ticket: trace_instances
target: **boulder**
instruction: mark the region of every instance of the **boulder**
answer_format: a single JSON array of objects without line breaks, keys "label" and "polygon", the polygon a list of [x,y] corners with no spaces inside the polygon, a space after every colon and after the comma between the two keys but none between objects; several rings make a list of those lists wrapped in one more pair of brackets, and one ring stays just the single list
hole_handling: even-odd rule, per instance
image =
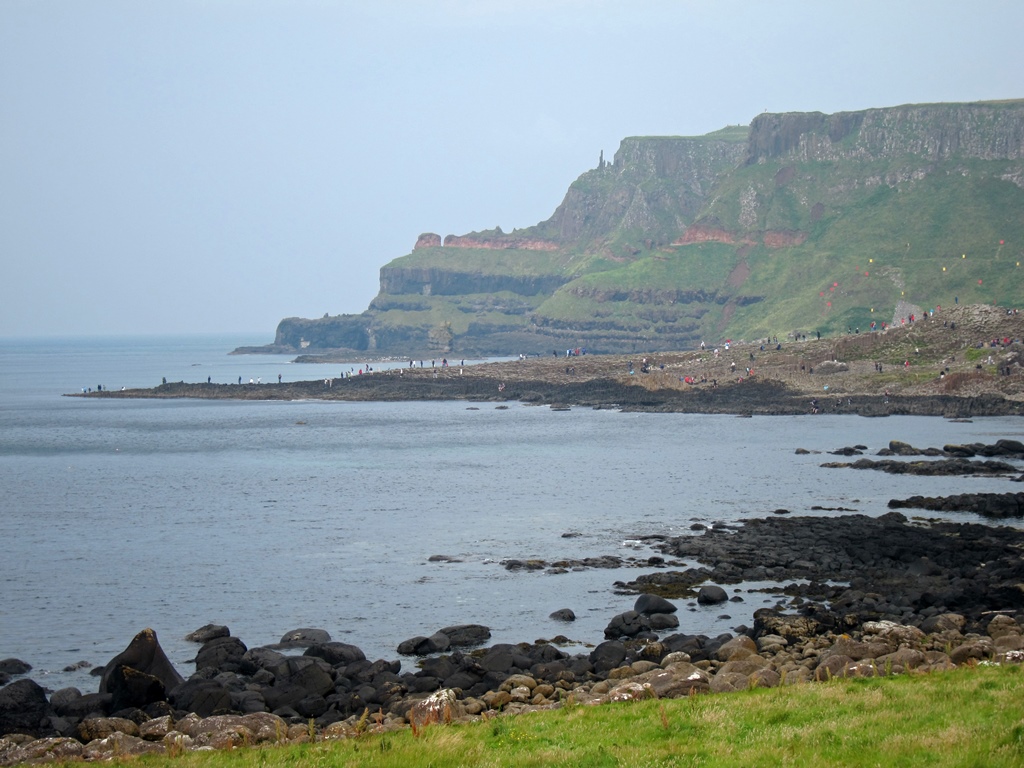
[{"label": "boulder", "polygon": [[34,736],[44,735],[48,731],[50,709],[44,689],[32,680],[27,678],[15,681],[0,689],[0,734],[22,733]]},{"label": "boulder", "polygon": [[242,667],[243,658],[248,649],[240,639],[229,636],[222,636],[210,640],[201,647],[195,659],[196,670],[211,668],[223,671],[239,671]]},{"label": "boulder", "polygon": [[715,585],[705,585],[700,588],[697,598],[697,602],[702,605],[711,605],[723,603],[728,600],[728,596],[725,590],[719,586]]},{"label": "boulder", "polygon": [[163,683],[156,677],[123,665],[117,665],[107,678],[107,688],[112,697],[110,709],[115,712],[126,709],[135,708],[141,709],[152,703],[166,700],[166,690]]},{"label": "boulder", "polygon": [[476,624],[453,625],[442,629],[438,632],[444,635],[449,639],[450,647],[471,647],[481,645],[491,638],[491,633],[488,627]]},{"label": "boulder", "polygon": [[308,628],[300,628],[289,632],[284,635],[276,647],[283,648],[305,648],[313,645],[331,642],[331,638],[328,632],[322,629]]},{"label": "boulder", "polygon": [[634,637],[650,629],[650,625],[646,618],[636,611],[631,610],[614,616],[604,630],[604,636],[609,639],[614,639],[622,637]]},{"label": "boulder", "polygon": [[229,690],[220,683],[213,680],[193,679],[183,683],[169,691],[168,697],[171,704],[177,709],[196,714],[203,718],[219,713],[229,711],[231,707],[231,699]]},{"label": "boulder", "polygon": [[88,718],[79,723],[75,732],[80,741],[87,743],[95,740],[104,739],[115,733],[120,733],[135,736],[140,735],[139,726],[131,720],[119,717]]},{"label": "boulder", "polygon": [[675,629],[679,627],[679,619],[674,614],[666,613],[653,613],[648,616],[649,628],[654,631],[658,632],[669,629]]},{"label": "boulder", "polygon": [[29,663],[14,658],[0,659],[0,672],[13,676],[25,674],[33,669]]},{"label": "boulder", "polygon": [[137,671],[154,677],[161,682],[166,690],[170,690],[182,684],[184,680],[173,666],[160,646],[155,632],[151,629],[147,628],[137,634],[126,649],[115,657],[104,667],[99,688],[100,693],[110,693],[110,677],[118,666],[129,667]]},{"label": "boulder", "polygon": [[165,752],[165,748],[162,744],[146,741],[138,737],[118,732],[116,732],[105,738],[95,740],[85,745],[82,751],[82,758],[87,761],[108,761],[114,758],[122,759],[147,754],[161,754]]},{"label": "boulder", "polygon": [[188,634],[184,638],[186,641],[204,644],[214,639],[231,636],[228,627],[222,625],[208,624]]},{"label": "boulder", "polygon": [[677,612],[677,607],[671,602],[666,599],[656,595],[650,594],[642,594],[636,599],[633,610],[638,613],[647,615],[656,614],[671,614]]},{"label": "boulder", "polygon": [[329,642],[312,645],[305,650],[304,655],[321,658],[332,666],[347,665],[357,661],[361,661],[366,659],[365,655],[361,649],[354,645],[338,642]]},{"label": "boulder", "polygon": [[597,672],[607,672],[620,666],[625,659],[627,651],[625,645],[618,641],[611,640],[601,643],[593,649],[589,655],[589,661]]},{"label": "boulder", "polygon": [[21,745],[6,758],[0,753],[0,765],[15,765],[24,763],[65,762],[77,762],[82,756],[84,747],[82,743],[76,739],[68,737],[54,737],[34,740]]},{"label": "boulder", "polygon": [[415,703],[408,712],[407,718],[414,727],[420,728],[432,724],[447,724],[466,717],[465,705],[458,699],[455,692],[450,689],[442,689]]}]

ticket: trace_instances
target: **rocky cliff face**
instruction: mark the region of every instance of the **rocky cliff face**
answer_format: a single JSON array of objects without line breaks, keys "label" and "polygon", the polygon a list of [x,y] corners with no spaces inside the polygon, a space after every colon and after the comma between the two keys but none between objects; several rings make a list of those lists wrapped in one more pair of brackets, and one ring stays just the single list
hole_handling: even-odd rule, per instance
[{"label": "rocky cliff face", "polygon": [[762,114],[752,120],[746,163],[758,163],[780,158],[806,162],[848,160],[868,161],[909,156],[919,160],[935,162],[953,158],[991,160],[1024,160],[1024,111],[1018,103],[982,103],[958,105],[916,105],[826,115],[819,113]]},{"label": "rocky cliff face", "polygon": [[421,234],[411,253],[381,268],[381,292],[364,314],[312,320],[288,319],[278,329],[277,344],[310,351],[338,347],[410,355],[436,346],[442,337],[463,354],[504,354],[585,346],[597,352],[693,347],[703,338],[785,336],[816,329],[843,330],[890,318],[906,300],[925,307],[959,299],[985,303],[1024,295],[1024,240],[1024,101],[915,105],[834,114],[798,113],[758,115],[748,127],[734,127],[701,137],[636,137],[624,139],[610,164],[602,161],[573,182],[553,216],[533,227],[508,233],[497,229],[458,235]]}]

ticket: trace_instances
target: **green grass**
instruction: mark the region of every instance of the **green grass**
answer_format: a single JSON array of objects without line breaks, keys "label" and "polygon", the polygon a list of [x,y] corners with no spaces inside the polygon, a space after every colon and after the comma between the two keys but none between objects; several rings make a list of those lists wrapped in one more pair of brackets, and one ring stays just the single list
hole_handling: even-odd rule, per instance
[{"label": "green grass", "polygon": [[823,683],[729,694],[591,707],[572,704],[560,710],[503,717],[466,725],[429,726],[415,736],[408,730],[341,741],[216,753],[190,753],[171,759],[147,758],[109,764],[185,768],[261,768],[273,766],[372,766],[404,768],[463,766],[731,766],[930,766],[1024,766],[1024,676],[1018,667],[986,667],[925,675]]}]

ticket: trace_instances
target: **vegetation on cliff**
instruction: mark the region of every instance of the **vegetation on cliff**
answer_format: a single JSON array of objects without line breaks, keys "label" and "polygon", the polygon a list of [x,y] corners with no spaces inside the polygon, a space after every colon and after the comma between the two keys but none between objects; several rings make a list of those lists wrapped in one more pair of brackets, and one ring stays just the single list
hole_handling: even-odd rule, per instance
[{"label": "vegetation on cliff", "polygon": [[284,319],[277,330],[276,344],[286,349],[356,349],[408,355],[434,348],[429,333],[441,323],[451,326],[451,348],[461,354],[503,354],[583,346],[594,351],[626,352],[693,348],[702,339],[781,337],[899,321],[899,307],[927,309],[956,303],[1014,303],[1024,285],[1024,101],[914,105],[847,113],[762,114],[747,127],[732,127],[701,137],[636,137],[624,139],[615,157],[578,177],[551,219],[507,234],[499,228],[456,236],[422,235],[412,252],[381,268],[381,292],[364,313],[312,320]]}]

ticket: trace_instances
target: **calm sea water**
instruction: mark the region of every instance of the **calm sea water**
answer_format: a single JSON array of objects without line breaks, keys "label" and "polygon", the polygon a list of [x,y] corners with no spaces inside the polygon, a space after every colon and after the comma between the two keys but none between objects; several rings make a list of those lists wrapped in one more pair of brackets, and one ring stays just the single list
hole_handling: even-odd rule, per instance
[{"label": "calm sea water", "polygon": [[[181,637],[207,622],[224,623],[250,646],[272,643],[297,627],[320,627],[376,658],[395,659],[398,642],[460,622],[491,626],[494,642],[517,642],[563,634],[581,642],[598,643],[611,616],[631,608],[635,597],[614,594],[613,583],[650,570],[593,570],[556,575],[506,571],[499,563],[506,558],[554,560],[602,555],[649,556],[634,540],[646,534],[689,534],[693,522],[737,521],[783,507],[798,516],[816,505],[882,515],[893,496],[1015,490],[1006,479],[918,478],[821,468],[830,455],[794,455],[797,447],[824,452],[860,442],[873,453],[895,438],[921,447],[1022,436],[1024,423],[1013,417],[954,423],[937,418],[825,416],[741,418],[726,416],[642,414],[464,403],[365,403],[96,400],[60,396],[87,387],[152,386],[161,381],[316,379],[366,365],[295,365],[278,356],[228,356],[229,350],[260,338],[0,340],[0,658],[19,657],[35,665],[31,676],[53,689],[71,685],[95,691],[96,678],[61,669],[80,660],[103,665],[145,627],[153,627],[178,670],[190,675],[196,648]],[[706,610],[681,604],[681,632],[716,634],[744,622],[772,597],[744,590],[744,602]],[[548,619],[552,610],[573,608],[579,621],[568,625]],[[445,555],[458,562],[430,562],[432,555]]]}]

